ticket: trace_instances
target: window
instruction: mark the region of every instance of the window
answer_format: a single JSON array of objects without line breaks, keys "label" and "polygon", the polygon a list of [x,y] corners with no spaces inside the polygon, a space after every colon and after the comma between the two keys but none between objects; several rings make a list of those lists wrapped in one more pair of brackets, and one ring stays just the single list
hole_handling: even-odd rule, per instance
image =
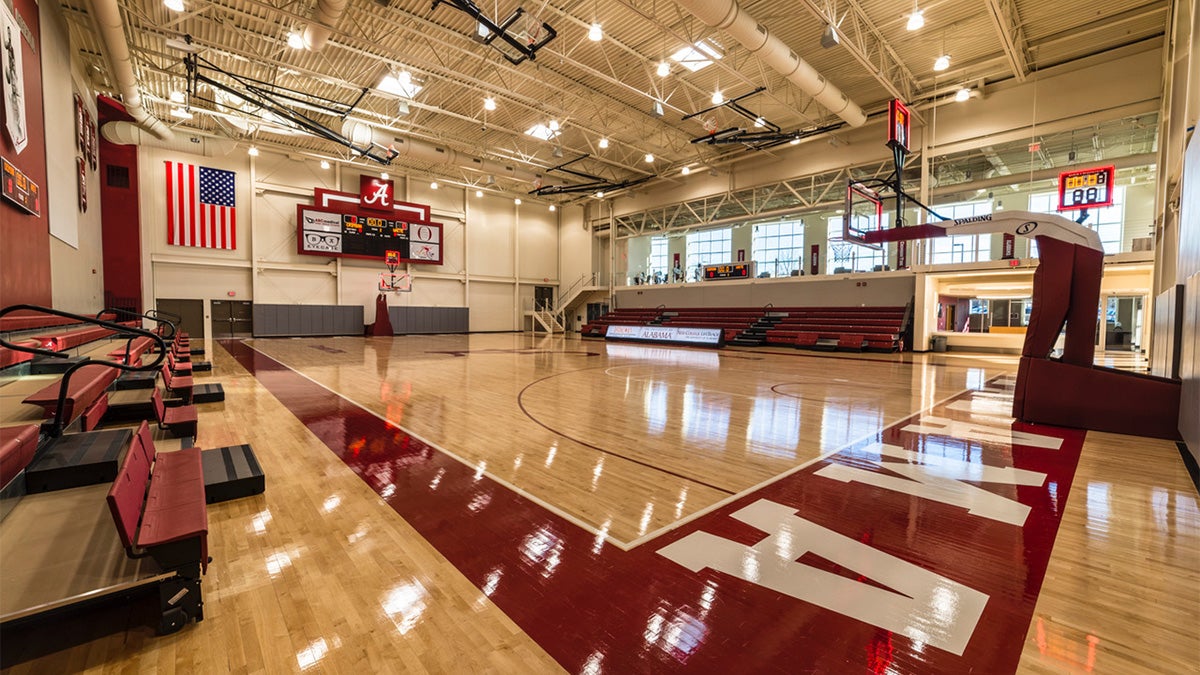
[{"label": "window", "polygon": [[[991,259],[991,234],[981,235],[954,235],[930,239],[930,264],[944,264],[987,261]],[[934,210],[942,216],[953,219],[992,214],[992,206],[989,201],[934,206]]]},{"label": "window", "polygon": [[[828,216],[827,222],[828,250],[826,272],[832,274],[848,272],[866,272],[884,268],[887,263],[887,247],[877,249],[852,243],[844,240],[843,215]],[[890,214],[883,214],[883,227],[887,228]]]},{"label": "window", "polygon": [[[1121,252],[1123,239],[1123,223],[1125,186],[1117,185],[1113,191],[1114,200],[1111,206],[1090,210],[1085,225],[1097,230],[1106,255]],[[1041,213],[1055,213],[1058,205],[1058,192],[1049,192],[1030,195],[1029,211]],[[1079,211],[1072,211],[1061,214],[1073,220],[1078,217]],[[1036,242],[1031,242],[1030,253],[1031,257],[1037,257]]]},{"label": "window", "polygon": [[693,268],[699,265],[706,265],[732,262],[731,247],[731,229],[725,228],[691,233],[687,234],[687,265]]},{"label": "window", "polygon": [[651,278],[656,272],[660,273],[665,277],[668,271],[668,241],[666,237],[653,237],[651,240],[651,246],[648,270],[648,274]]},{"label": "window", "polygon": [[794,271],[801,270],[804,257],[804,221],[797,221],[765,223],[754,226],[752,242],[752,255],[757,274],[768,273],[773,277],[788,276]]}]

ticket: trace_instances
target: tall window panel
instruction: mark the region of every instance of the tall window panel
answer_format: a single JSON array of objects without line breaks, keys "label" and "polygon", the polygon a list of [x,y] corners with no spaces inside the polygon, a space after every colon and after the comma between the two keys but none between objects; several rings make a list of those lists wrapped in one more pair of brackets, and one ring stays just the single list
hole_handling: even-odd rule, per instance
[{"label": "tall window panel", "polygon": [[797,220],[793,221],[760,224],[754,226],[752,242],[752,258],[755,263],[756,272],[760,274],[767,272],[774,277],[791,275],[795,271],[801,269],[804,258],[804,222]]},{"label": "tall window panel", "polygon": [[[931,239],[929,249],[929,264],[943,264],[981,262],[991,260],[991,235],[954,235]],[[992,205],[990,201],[975,202],[941,205],[933,207],[938,214],[953,219],[992,214]]]},{"label": "tall window panel", "polygon": [[649,261],[648,275],[652,277],[657,272],[661,274],[665,277],[669,270],[668,265],[668,241],[666,237],[652,237]]},{"label": "tall window panel", "polygon": [[731,247],[731,230],[726,228],[689,233],[687,237],[687,265],[693,269],[698,265],[706,265],[732,262]]}]

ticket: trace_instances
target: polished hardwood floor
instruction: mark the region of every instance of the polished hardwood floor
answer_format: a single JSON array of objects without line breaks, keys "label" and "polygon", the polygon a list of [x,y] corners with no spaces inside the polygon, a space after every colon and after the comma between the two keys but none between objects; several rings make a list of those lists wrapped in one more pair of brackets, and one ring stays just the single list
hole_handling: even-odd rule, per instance
[{"label": "polished hardwood floor", "polygon": [[[1113,672],[1194,672],[1200,652],[1200,507],[1176,448],[1167,442],[1094,433],[1058,432],[1012,424],[1004,403],[1016,359],[991,355],[824,355],[790,351],[692,350],[501,333],[497,335],[259,340],[208,346],[216,379],[226,388],[226,403],[200,405],[200,447],[251,442],[268,478],[266,494],[209,507],[211,568],[204,582],[206,620],[162,639],[126,615],[54,640],[2,645],[10,672],[589,672],[715,671],[730,658],[748,672]],[[684,562],[696,534],[722,535],[756,553],[755,537],[734,530],[738,518],[762,505],[784,504],[804,518],[767,538],[780,548],[813,522],[890,554],[891,576],[856,575],[836,559],[837,537],[812,529],[823,547],[779,555],[823,569],[827,583],[867,578],[880,588],[903,588],[931,569],[935,600],[956,588],[964,605],[993,577],[1016,574],[985,594],[980,614],[946,616],[940,599],[931,611],[951,632],[911,628],[912,622],[770,586],[765,571],[722,572],[717,560],[693,579]],[[1001,518],[1025,505],[1025,524],[978,522],[934,492],[895,499],[886,489],[828,479],[830,467],[879,470],[879,441],[923,455],[910,461],[939,471],[912,480],[932,484],[961,469],[960,480],[982,484],[979,472],[1009,465],[1050,478],[999,489]],[[972,509],[987,496],[962,491]],[[788,651],[803,644],[807,658]]]}]

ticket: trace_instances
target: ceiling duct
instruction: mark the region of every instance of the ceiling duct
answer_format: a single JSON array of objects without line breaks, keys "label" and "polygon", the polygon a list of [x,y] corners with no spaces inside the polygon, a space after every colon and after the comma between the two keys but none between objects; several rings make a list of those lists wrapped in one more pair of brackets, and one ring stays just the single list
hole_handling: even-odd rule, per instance
[{"label": "ceiling duct", "polygon": [[142,107],[141,95],[138,89],[132,59],[124,33],[123,26],[117,0],[93,0],[93,14],[113,76],[117,83],[126,112],[135,120],[138,126],[148,131],[161,140],[168,141],[172,139],[174,133],[165,123],[151,115]]},{"label": "ceiling duct", "polygon": [[677,4],[691,13],[708,26],[722,29],[746,48],[811,96],[819,103],[854,127],[863,126],[867,117],[864,111],[777,37],[771,35],[769,30],[741,8],[735,0],[676,0]]},{"label": "ceiling duct", "polygon": [[323,49],[331,34],[333,29],[344,13],[348,4],[348,0],[318,0],[313,13],[313,21],[306,26],[303,33],[304,47],[310,51],[317,52]]},{"label": "ceiling duct", "polygon": [[447,147],[411,138],[397,136],[394,132],[357,120],[347,120],[342,127],[342,134],[356,144],[362,146],[374,144],[396,151],[396,158],[407,157],[414,160],[440,164],[449,164],[468,170],[488,175],[490,185],[494,176],[498,176],[535,184],[539,184],[542,179],[540,174],[516,168],[512,163],[483,159],[459,152]]}]

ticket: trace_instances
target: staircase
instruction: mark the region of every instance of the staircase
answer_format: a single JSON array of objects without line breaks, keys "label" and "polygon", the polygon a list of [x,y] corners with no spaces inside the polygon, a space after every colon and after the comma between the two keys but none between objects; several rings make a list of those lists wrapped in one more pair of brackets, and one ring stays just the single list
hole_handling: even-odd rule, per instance
[{"label": "staircase", "polygon": [[552,334],[556,332],[564,332],[565,328],[560,319],[561,315],[549,310],[536,310],[533,314],[536,323],[540,324],[545,332]]},{"label": "staircase", "polygon": [[778,324],[786,315],[767,312],[763,317],[759,319],[750,327],[745,330],[732,340],[727,344],[742,346],[762,346],[766,340],[766,332]]}]

